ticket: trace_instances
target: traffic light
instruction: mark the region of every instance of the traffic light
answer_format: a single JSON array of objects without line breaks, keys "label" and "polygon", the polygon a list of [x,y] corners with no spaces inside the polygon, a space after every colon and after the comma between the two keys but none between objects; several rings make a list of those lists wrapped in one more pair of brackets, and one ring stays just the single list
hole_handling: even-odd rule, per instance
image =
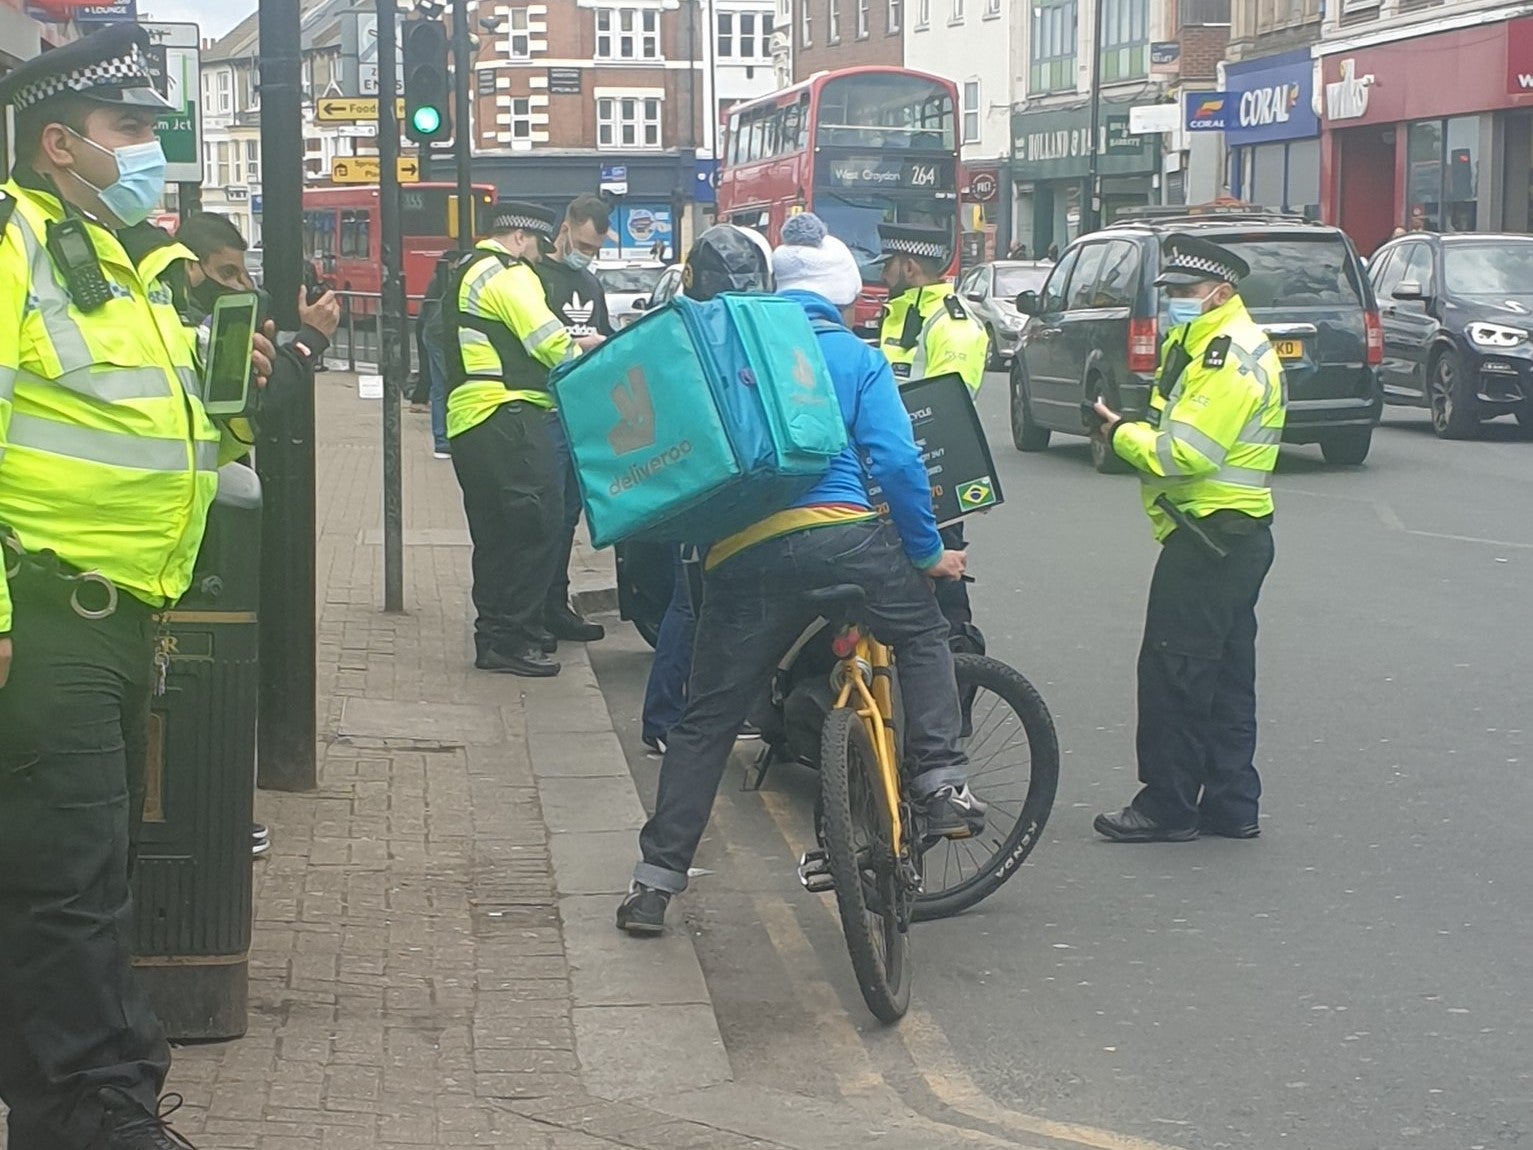
[{"label": "traffic light", "polygon": [[432,20],[413,20],[403,23],[403,61],[405,116],[404,128],[407,138],[418,143],[432,143],[447,140],[451,134],[450,89],[448,79],[448,40],[446,28],[441,22]]}]

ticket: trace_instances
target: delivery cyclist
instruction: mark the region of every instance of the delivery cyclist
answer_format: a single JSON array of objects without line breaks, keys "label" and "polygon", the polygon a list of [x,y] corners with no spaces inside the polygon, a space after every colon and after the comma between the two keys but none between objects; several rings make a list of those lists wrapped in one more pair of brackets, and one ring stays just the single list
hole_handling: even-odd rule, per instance
[{"label": "delivery cyclist", "polygon": [[476,668],[533,677],[556,676],[560,665],[548,657],[556,641],[542,626],[546,598],[560,555],[564,479],[546,423],[554,405],[547,378],[552,367],[603,341],[598,334],[575,340],[550,309],[533,265],[553,246],[554,215],[533,203],[507,202],[496,206],[488,237],[459,260],[444,296],[443,316],[448,348],[447,432],[473,544]]},{"label": "delivery cyclist", "polygon": [[[880,224],[879,229],[884,282],[890,293],[880,331],[880,347],[900,382],[958,373],[974,396],[980,390],[989,353],[989,340],[983,326],[972,316],[944,274],[953,259],[953,235],[941,228],[908,224]],[[955,634],[967,636],[980,652],[984,646],[974,629],[966,583],[956,580],[937,583],[938,601]],[[952,549],[966,549],[962,522],[942,528],[943,545]]]},{"label": "delivery cyclist", "polygon": [[[671,731],[661,768],[655,812],[640,834],[641,855],[630,892],[617,910],[617,927],[635,934],[660,934],[670,897],[683,891],[740,723],[778,661],[815,615],[800,599],[804,590],[852,582],[864,587],[873,632],[894,647],[909,727],[908,743],[919,773],[913,782],[925,834],[961,838],[982,831],[985,809],[966,786],[967,760],[959,746],[961,715],[948,629],[927,580],[959,578],[964,570],[963,552],[944,549],[932,513],[928,481],[888,364],[843,326],[842,318],[862,287],[859,269],[846,245],[829,236],[819,218],[806,212],[787,221],[772,266],[778,290],[799,303],[817,327],[851,442],[806,496],[709,548],[685,714]],[[878,519],[866,494],[863,458],[886,496],[892,523]]]},{"label": "delivery cyclist", "polygon": [[[195,339],[176,311],[191,253],[145,221],[163,192],[166,165],[153,125],[168,106],[152,87],[145,31],[121,23],[29,61],[0,81],[0,101],[15,110],[16,174],[0,191],[0,523],[5,561],[0,586],[0,1097],[9,1108],[9,1144],[19,1150],[161,1150],[188,1145],[155,1115],[170,1060],[162,1030],[129,967],[129,850],[141,814],[150,701],[156,678],[156,613],[186,591],[216,490],[221,437],[199,403]],[[270,372],[269,344],[262,339],[261,372]]]},{"label": "delivery cyclist", "polygon": [[1173,326],[1166,339],[1147,421],[1126,422],[1098,400],[1102,431],[1113,451],[1141,473],[1143,496],[1156,538],[1163,544],[1151,585],[1143,643],[1139,654],[1137,751],[1141,789],[1128,808],[1096,817],[1097,833],[1118,842],[1188,841],[1203,833],[1242,839],[1257,837],[1261,784],[1254,762],[1256,739],[1255,673],[1256,601],[1273,560],[1271,472],[1276,465],[1285,418],[1283,366],[1262,329],[1253,322],[1237,292],[1249,266],[1227,249],[1197,237],[1177,234],[1166,238],[1162,273],[1155,282],[1167,295]]}]

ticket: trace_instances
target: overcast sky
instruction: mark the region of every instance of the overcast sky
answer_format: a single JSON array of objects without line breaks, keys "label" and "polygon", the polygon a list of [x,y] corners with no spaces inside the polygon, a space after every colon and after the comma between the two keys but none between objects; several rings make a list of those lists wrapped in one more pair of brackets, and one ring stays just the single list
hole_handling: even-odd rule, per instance
[{"label": "overcast sky", "polygon": [[256,0],[139,0],[140,19],[164,22],[186,22],[200,25],[203,39],[221,37],[256,9]]}]

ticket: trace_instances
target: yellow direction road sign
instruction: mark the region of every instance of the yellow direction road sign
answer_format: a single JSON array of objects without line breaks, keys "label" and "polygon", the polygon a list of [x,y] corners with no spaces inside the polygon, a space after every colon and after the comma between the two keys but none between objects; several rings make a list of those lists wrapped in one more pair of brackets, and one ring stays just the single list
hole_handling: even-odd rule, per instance
[{"label": "yellow direction road sign", "polygon": [[[320,122],[348,122],[375,121],[379,113],[379,102],[377,97],[327,97],[318,99],[315,108],[316,120]],[[396,102],[396,115],[402,119],[404,112],[404,100],[399,98]]]},{"label": "yellow direction road sign", "polygon": [[[331,180],[337,184],[377,184],[380,179],[380,165],[378,157],[348,157],[332,160]],[[401,157],[397,163],[398,178],[401,183],[412,183],[419,181],[419,164],[415,157]]]}]

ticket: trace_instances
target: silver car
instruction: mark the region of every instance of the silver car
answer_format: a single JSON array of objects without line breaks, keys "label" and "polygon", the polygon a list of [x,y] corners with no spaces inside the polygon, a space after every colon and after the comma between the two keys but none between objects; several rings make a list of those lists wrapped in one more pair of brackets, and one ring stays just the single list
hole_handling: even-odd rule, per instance
[{"label": "silver car", "polygon": [[610,323],[614,330],[621,330],[643,315],[644,306],[634,306],[642,301],[646,305],[665,271],[665,265],[659,261],[613,260],[598,260],[590,267],[604,289]]},{"label": "silver car", "polygon": [[957,289],[978,319],[984,324],[990,340],[990,370],[1006,370],[1017,352],[1026,318],[1017,311],[1015,301],[1020,292],[1040,290],[1055,265],[1047,260],[1033,261],[1005,260],[981,264],[963,273],[957,284]]}]

